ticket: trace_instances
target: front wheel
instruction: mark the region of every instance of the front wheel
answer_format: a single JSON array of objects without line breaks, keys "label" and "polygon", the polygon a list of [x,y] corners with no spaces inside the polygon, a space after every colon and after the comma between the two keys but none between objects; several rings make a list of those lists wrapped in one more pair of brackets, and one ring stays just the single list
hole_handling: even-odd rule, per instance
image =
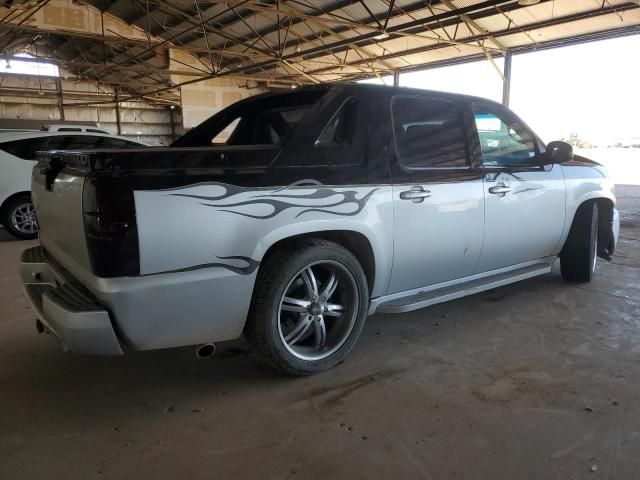
[{"label": "front wheel", "polygon": [[38,227],[35,211],[30,195],[26,194],[14,197],[7,202],[2,210],[2,223],[7,231],[13,236],[19,239],[34,239],[37,237]]},{"label": "front wheel", "polygon": [[598,245],[598,205],[594,202],[589,202],[580,206],[575,215],[568,237],[560,255],[561,267],[561,274],[564,280],[579,282],[590,282],[596,269]]},{"label": "front wheel", "polygon": [[257,353],[269,364],[291,375],[309,375],[332,367],[347,355],[360,335],[367,315],[369,294],[366,277],[359,262],[350,251],[335,243],[319,239],[307,241],[294,248],[276,251],[267,258],[258,275],[250,314],[245,329],[245,334]]}]

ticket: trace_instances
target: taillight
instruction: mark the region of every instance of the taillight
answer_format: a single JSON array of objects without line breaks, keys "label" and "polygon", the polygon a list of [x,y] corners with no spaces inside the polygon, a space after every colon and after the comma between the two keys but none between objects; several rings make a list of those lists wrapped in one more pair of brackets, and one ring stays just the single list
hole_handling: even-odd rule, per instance
[{"label": "taillight", "polygon": [[90,175],[86,180],[83,193],[83,205],[85,232],[93,273],[100,277],[134,276],[139,274],[139,256],[138,237],[133,192],[126,177],[117,178],[96,176]]}]

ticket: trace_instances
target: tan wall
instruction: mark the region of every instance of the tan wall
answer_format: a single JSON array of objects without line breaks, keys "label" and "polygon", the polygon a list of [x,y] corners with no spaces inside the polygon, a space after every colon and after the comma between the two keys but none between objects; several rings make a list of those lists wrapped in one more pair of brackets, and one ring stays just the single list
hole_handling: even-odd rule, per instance
[{"label": "tan wall", "polygon": [[261,92],[239,87],[233,80],[221,79],[212,79],[180,87],[183,116],[183,124],[185,129],[193,128],[214,114],[226,107],[244,98],[245,98]]},{"label": "tan wall", "polygon": [[[42,125],[49,123],[59,123],[61,119],[58,95],[54,79],[21,75],[1,75],[2,87],[0,98],[0,119],[14,119],[33,120]],[[142,102],[121,102],[120,109],[121,134],[152,144],[167,144],[171,142],[170,111],[168,107],[152,105]],[[114,105],[102,105],[64,106],[64,120],[90,123],[94,122],[100,127],[112,133],[117,133],[116,110]],[[99,88],[91,82],[72,81],[62,79],[62,86],[64,103],[100,100],[104,92],[109,92],[108,87],[103,86]],[[180,125],[180,116],[176,115],[177,124]],[[4,125],[11,125],[10,122],[3,122]]]},{"label": "tan wall", "polygon": [[[6,15],[10,15],[5,21],[9,23],[18,23],[25,26],[39,28],[43,30],[60,30],[84,33],[89,33],[102,35],[103,31],[106,37],[126,38],[140,40],[148,40],[144,30],[127,24],[122,20],[109,14],[103,14],[97,9],[86,4],[81,4],[73,0],[49,0],[46,4],[26,19],[27,13],[33,11],[34,2],[13,3],[8,7],[0,5],[0,17],[4,19]],[[161,40],[152,36],[153,41]]]},{"label": "tan wall", "polygon": [[[54,78],[23,75],[1,74],[0,103],[0,119],[19,119],[42,120],[43,124],[61,120],[56,82]],[[224,108],[242,99],[264,92],[263,88],[246,88],[246,81],[227,78],[205,80],[180,87],[181,101],[181,112],[176,108],[174,117],[176,122],[175,132],[178,137],[184,130],[191,129]],[[103,85],[98,86],[93,82],[61,78],[64,103],[64,117],[66,121],[93,122],[113,133],[117,132],[115,107],[110,104],[74,106],[68,103],[94,102],[113,98],[113,88]],[[168,107],[152,105],[141,101],[120,103],[121,135],[135,137],[152,144],[167,144],[171,142],[171,128],[170,111]],[[174,73],[170,74],[171,82],[180,83],[198,78],[206,67],[188,52],[169,48],[170,69]],[[49,21],[63,22],[68,27],[75,22],[85,28],[93,12],[89,12],[82,22],[73,18],[61,18],[62,13],[49,10]]]},{"label": "tan wall", "polygon": [[[227,78],[218,78],[216,79],[209,79],[180,87],[183,118],[183,125],[186,130],[191,129],[224,108],[242,99],[264,92],[266,90],[259,88],[246,88],[246,82]],[[195,79],[197,75],[203,74],[195,69],[190,69],[184,64],[195,65],[200,69],[204,67],[188,53],[180,50],[170,49],[170,69],[174,71],[183,70],[185,74],[171,74],[171,82],[180,83]]]}]

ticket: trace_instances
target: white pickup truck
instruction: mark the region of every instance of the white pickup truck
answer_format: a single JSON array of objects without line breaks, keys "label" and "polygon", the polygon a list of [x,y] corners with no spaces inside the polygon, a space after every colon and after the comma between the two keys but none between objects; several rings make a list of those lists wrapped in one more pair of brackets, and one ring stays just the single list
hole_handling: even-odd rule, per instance
[{"label": "white pickup truck", "polygon": [[[40,226],[40,245],[23,253],[22,280],[38,319],[38,329],[56,334],[68,349],[79,353],[106,354],[203,344],[203,353],[211,352],[211,343],[246,336],[262,359],[290,374],[307,375],[330,367],[345,357],[357,340],[368,314],[404,312],[548,273],[559,256],[563,278],[584,283],[593,277],[597,257],[611,259],[620,229],[612,182],[599,164],[574,156],[570,146],[559,141],[546,145],[514,113],[496,103],[479,98],[428,91],[360,85],[303,88],[253,97],[226,108],[167,148],[47,152],[33,170],[33,198]],[[212,144],[222,131],[233,131],[224,144]]]}]

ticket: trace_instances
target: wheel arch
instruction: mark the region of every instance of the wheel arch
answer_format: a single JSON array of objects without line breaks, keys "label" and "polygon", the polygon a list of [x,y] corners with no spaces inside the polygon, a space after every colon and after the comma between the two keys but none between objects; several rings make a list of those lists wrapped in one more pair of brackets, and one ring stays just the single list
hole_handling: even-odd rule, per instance
[{"label": "wheel arch", "polygon": [[20,191],[12,194],[3,199],[1,206],[0,204],[0,223],[2,222],[2,218],[4,217],[7,206],[12,200],[19,197],[24,195],[28,195],[31,196],[31,192],[29,191]]},{"label": "wheel arch", "polygon": [[567,235],[563,242],[562,250],[565,246],[568,240],[568,235],[576,219],[577,214],[580,209],[586,205],[594,203],[598,206],[598,256],[606,258],[610,255],[611,243],[613,239],[613,233],[612,226],[615,206],[614,202],[611,198],[604,196],[593,196],[584,199],[576,206],[567,231]]},{"label": "wheel arch", "polygon": [[613,227],[614,211],[615,206],[613,201],[611,199],[603,197],[598,197],[592,200],[598,205],[598,244],[597,255],[602,258],[610,260],[615,247],[615,243]]},{"label": "wheel arch", "polygon": [[262,256],[262,263],[271,254],[276,250],[300,243],[308,239],[318,238],[331,241],[340,245],[347,249],[357,258],[363,269],[366,277],[370,293],[374,291],[378,279],[376,273],[376,259],[373,247],[368,237],[357,230],[339,229],[337,230],[322,230],[310,231],[293,235],[277,240],[269,246]]}]

